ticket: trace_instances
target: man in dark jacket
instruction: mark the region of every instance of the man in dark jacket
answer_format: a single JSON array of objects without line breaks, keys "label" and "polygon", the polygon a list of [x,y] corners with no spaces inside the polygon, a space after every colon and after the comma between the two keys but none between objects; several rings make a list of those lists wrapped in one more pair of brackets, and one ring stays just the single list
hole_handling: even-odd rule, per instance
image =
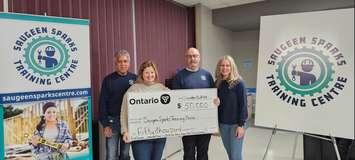
[{"label": "man in dark jacket", "polygon": [[103,80],[101,89],[99,106],[100,112],[100,121],[104,128],[104,134],[106,138],[106,160],[116,160],[118,156],[120,160],[129,160],[129,149],[130,145],[122,141],[122,137],[120,133],[121,126],[120,125],[120,117],[121,105],[123,97],[128,88],[133,84],[137,77],[135,74],[129,72],[130,60],[129,54],[125,49],[115,53],[115,67],[116,71],[106,76]]}]

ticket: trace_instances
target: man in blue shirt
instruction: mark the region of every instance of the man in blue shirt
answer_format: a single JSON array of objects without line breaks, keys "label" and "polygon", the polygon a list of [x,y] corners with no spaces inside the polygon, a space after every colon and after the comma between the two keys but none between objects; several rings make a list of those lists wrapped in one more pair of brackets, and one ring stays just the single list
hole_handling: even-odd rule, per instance
[{"label": "man in blue shirt", "polygon": [[106,160],[116,160],[119,156],[119,160],[129,160],[129,149],[130,145],[122,141],[120,121],[120,117],[121,105],[123,97],[128,88],[133,84],[137,77],[135,74],[128,72],[130,64],[130,58],[129,54],[125,49],[115,53],[115,67],[116,71],[106,76],[103,81],[100,96],[99,108],[100,110],[100,121],[104,128],[104,134],[106,138]]},{"label": "man in blue shirt", "polygon": [[[204,69],[200,68],[200,55],[199,51],[195,48],[190,48],[185,52],[186,67],[177,73],[173,81],[172,86],[173,89],[183,89],[206,88],[214,88],[214,83],[212,75],[208,71]],[[195,160],[196,158],[195,156],[197,151],[197,160],[208,160],[208,150],[211,134],[205,134],[201,135],[184,136],[182,139],[183,143],[184,154],[183,159],[186,160]]]}]

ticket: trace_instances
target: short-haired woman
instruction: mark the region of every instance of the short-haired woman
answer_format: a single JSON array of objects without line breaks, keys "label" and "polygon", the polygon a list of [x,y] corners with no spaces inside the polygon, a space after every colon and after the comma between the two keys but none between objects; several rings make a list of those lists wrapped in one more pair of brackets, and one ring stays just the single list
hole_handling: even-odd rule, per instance
[{"label": "short-haired woman", "polygon": [[[132,92],[147,92],[167,90],[169,89],[159,82],[157,67],[152,61],[149,60],[144,62],[140,65],[137,82],[129,88],[124,96],[121,109],[121,132],[123,135],[123,140],[127,143],[130,141],[128,135],[128,127],[127,112],[128,108],[127,99],[127,93]],[[132,147],[133,155],[135,160],[161,160],[164,148],[166,142],[166,138],[156,138],[158,139],[141,140],[132,142]]]}]

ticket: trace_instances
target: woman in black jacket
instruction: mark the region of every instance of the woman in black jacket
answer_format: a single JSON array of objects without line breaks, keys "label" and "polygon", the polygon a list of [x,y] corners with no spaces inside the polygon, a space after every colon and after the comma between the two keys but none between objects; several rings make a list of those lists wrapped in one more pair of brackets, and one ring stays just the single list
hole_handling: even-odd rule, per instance
[{"label": "woman in black jacket", "polygon": [[245,85],[242,79],[237,70],[237,68],[233,59],[231,56],[227,55],[219,59],[216,69],[215,74],[216,82],[216,86],[218,89],[218,96],[220,100],[220,105],[218,109],[218,118],[220,131],[223,143],[228,155],[229,160],[242,160],[242,152],[243,140],[245,129],[243,127],[248,116],[247,109],[247,101]]}]

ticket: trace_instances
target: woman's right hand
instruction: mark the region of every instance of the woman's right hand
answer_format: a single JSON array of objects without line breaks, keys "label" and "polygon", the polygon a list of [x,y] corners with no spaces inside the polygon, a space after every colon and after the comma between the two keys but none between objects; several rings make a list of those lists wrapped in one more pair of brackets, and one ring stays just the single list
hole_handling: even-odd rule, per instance
[{"label": "woman's right hand", "polygon": [[128,132],[124,132],[123,135],[123,137],[122,138],[125,143],[130,143],[129,136]]},{"label": "woman's right hand", "polygon": [[31,140],[32,145],[37,146],[40,139],[40,137],[36,135],[34,135]]},{"label": "woman's right hand", "polygon": [[244,136],[245,132],[244,128],[239,126],[236,128],[236,131],[235,136],[238,138],[236,139],[240,139]]}]

